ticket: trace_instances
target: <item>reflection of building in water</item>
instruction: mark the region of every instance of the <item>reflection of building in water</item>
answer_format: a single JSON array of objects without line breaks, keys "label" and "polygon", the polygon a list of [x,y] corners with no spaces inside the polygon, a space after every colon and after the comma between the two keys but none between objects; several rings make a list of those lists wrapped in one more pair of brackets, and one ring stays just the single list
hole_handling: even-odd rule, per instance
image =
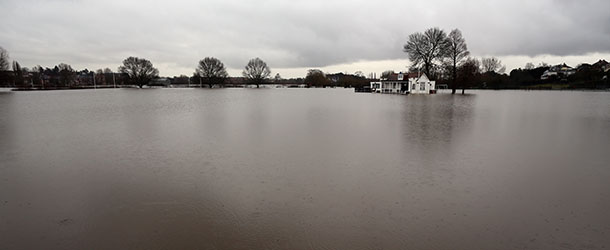
[{"label": "reflection of building in water", "polygon": [[410,94],[432,94],[436,93],[436,85],[435,81],[430,81],[426,74],[419,75],[418,73],[395,73],[390,75],[386,78],[383,78],[379,81],[375,82],[371,82],[370,85],[372,92],[377,93]]}]

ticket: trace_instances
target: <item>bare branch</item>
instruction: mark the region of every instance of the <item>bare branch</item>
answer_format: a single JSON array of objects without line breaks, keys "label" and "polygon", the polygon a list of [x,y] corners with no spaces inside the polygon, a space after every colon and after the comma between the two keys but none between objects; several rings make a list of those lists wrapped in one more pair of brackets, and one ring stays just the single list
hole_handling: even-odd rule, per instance
[{"label": "bare branch", "polygon": [[269,68],[266,63],[259,58],[254,58],[249,61],[242,73],[242,75],[246,78],[252,83],[257,85],[257,87],[260,87],[260,84],[264,84],[270,76],[271,72]]}]

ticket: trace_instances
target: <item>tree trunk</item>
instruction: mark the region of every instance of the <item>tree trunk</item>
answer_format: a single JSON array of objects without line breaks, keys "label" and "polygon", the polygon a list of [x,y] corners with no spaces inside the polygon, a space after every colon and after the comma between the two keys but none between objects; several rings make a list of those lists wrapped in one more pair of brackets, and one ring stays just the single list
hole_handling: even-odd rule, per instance
[{"label": "tree trunk", "polygon": [[452,95],[456,93],[457,85],[457,80],[456,82],[457,74],[457,64],[455,59],[454,58],[453,64],[452,81]]},{"label": "tree trunk", "polygon": [[457,85],[456,77],[457,73],[456,75],[456,69],[454,65],[452,80],[452,95],[456,93]]},{"label": "tree trunk", "polygon": [[430,65],[426,64],[425,67],[425,72],[424,72],[430,80],[431,77],[430,72]]}]

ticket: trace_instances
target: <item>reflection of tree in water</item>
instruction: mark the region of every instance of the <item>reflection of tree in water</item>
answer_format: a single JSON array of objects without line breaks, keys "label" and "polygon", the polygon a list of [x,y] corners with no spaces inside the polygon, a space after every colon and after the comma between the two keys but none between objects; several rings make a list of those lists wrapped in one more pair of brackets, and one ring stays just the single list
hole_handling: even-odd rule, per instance
[{"label": "reflection of tree in water", "polygon": [[14,148],[15,144],[15,136],[19,128],[15,121],[19,118],[19,114],[15,111],[15,105],[20,105],[15,103],[19,101],[12,92],[0,92],[0,138],[3,138],[0,141],[0,152],[8,152],[8,149]]},{"label": "reflection of tree in water", "polygon": [[404,118],[404,130],[403,135],[405,138],[406,147],[421,155],[426,155],[430,157],[440,157],[445,154],[450,154],[454,149],[455,143],[452,141],[457,138],[455,134],[461,132],[469,126],[473,113],[472,111],[475,95],[453,96],[449,95],[421,96],[411,95],[405,105],[403,114]]},{"label": "reflection of tree in water", "polygon": [[460,137],[471,127],[475,95],[447,95],[421,96],[411,95],[405,105],[403,133],[404,139],[405,157],[412,167],[403,171],[410,171],[411,181],[417,183],[417,188],[422,188],[421,193],[428,193],[427,188],[437,184],[451,182],[455,175],[456,157],[460,149]]}]

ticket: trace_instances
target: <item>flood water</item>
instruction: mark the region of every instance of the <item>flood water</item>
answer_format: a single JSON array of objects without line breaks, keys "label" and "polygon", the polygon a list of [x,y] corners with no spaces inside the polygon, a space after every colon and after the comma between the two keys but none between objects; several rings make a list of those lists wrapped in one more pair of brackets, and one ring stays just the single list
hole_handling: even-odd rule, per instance
[{"label": "flood water", "polygon": [[578,92],[472,91],[467,95],[438,94],[433,96],[364,94],[342,89],[161,89],[139,90],[96,90],[0,93],[0,249],[363,249],[610,249],[610,92]]}]

